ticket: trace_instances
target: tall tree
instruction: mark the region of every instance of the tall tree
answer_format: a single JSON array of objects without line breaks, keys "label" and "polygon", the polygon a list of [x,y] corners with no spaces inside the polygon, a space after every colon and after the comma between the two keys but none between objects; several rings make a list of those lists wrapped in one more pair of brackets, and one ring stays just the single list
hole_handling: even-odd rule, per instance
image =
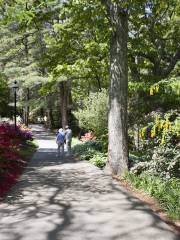
[{"label": "tall tree", "polygon": [[7,110],[9,113],[11,109],[10,108],[8,105],[9,102],[10,92],[8,88],[7,81],[5,75],[4,76],[1,72],[0,74],[0,107],[1,105],[0,110],[0,117],[5,117],[3,116],[7,117]]},{"label": "tall tree", "polygon": [[128,157],[127,134],[127,101],[128,79],[128,71],[127,50],[128,28],[128,16],[127,9],[123,8],[119,1],[108,1],[101,1],[107,6],[107,14],[108,14],[111,27],[110,52],[110,77],[109,100],[109,105],[108,128],[109,139],[108,154],[108,163],[111,169],[112,174],[120,175],[127,171],[128,167]]}]

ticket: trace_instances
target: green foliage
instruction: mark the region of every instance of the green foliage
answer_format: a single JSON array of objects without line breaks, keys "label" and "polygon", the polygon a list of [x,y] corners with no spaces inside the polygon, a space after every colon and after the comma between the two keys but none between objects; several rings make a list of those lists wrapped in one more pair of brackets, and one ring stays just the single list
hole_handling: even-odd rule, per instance
[{"label": "green foliage", "polygon": [[103,152],[107,152],[108,146],[108,133],[103,133],[105,134],[101,134],[99,137],[99,141],[100,141],[102,146],[102,150]]},{"label": "green foliage", "polygon": [[0,74],[0,107],[1,105],[0,110],[0,116],[7,116],[7,113],[8,109],[10,110],[8,105],[9,101],[9,98],[10,94],[9,89],[7,83],[7,81],[4,75],[2,74]]},{"label": "green foliage", "polygon": [[96,153],[90,160],[91,163],[100,168],[101,168],[101,169],[105,167],[107,160],[107,155],[106,155],[103,153]]},{"label": "green foliage", "polygon": [[179,66],[178,62],[174,70],[174,74],[169,77],[169,78],[161,80],[150,86],[150,95],[152,99],[152,101],[156,101],[156,105],[157,103],[159,107],[163,106],[166,109],[172,108],[173,109],[178,108],[180,100],[180,78],[176,72],[176,68],[178,72],[180,68],[180,64]]},{"label": "green foliage", "polygon": [[74,137],[72,139],[72,146],[74,146],[82,143],[78,138]]},{"label": "green foliage", "polygon": [[[143,115],[160,108],[166,111],[170,109],[174,109],[178,108],[180,99],[179,98],[179,79],[178,75],[179,69],[179,58],[178,56],[179,48],[178,44],[180,35],[178,26],[179,24],[179,5],[177,0],[168,0],[162,3],[162,1],[151,1],[150,3],[138,4],[135,1],[130,8],[129,39],[128,45],[129,53],[129,124],[133,125],[135,123],[143,123],[145,116]],[[149,93],[150,87],[151,85],[151,97]]]},{"label": "green foliage", "polygon": [[[139,68],[141,78],[149,80],[154,83],[158,81],[167,77],[174,68],[174,64],[178,61],[178,57],[175,57],[178,52],[178,44],[180,35],[178,26],[179,24],[179,5],[177,0],[168,0],[161,5],[161,1],[152,1],[149,3],[139,4],[135,3],[131,10],[129,30],[131,34],[130,33],[129,45],[130,55],[132,59],[136,56],[138,61],[131,61],[130,66],[133,73]],[[170,58],[166,57],[169,56]]]},{"label": "green foliage", "polygon": [[175,110],[170,110],[165,113],[155,113],[157,112],[151,113],[151,121],[148,122],[148,125],[147,125],[140,130],[140,137],[143,139],[149,139],[149,140],[157,138],[155,139],[157,140],[153,142],[164,145],[166,142],[177,143],[180,135],[180,118],[179,111]]},{"label": "green foliage", "polygon": [[137,176],[131,173],[128,173],[125,177],[125,179],[138,189],[142,189],[146,192],[155,197],[159,202],[163,209],[165,209],[170,217],[175,220],[180,220],[180,180],[175,178],[170,179],[165,181],[158,177],[153,176],[144,174]]},{"label": "green foliage", "polygon": [[101,151],[102,149],[102,147],[100,143],[96,141],[87,141],[85,142],[81,142],[77,144],[74,145],[73,150],[75,153],[81,155],[87,152],[87,153],[92,151],[93,154],[93,151]]},{"label": "green foliage", "polygon": [[177,147],[173,149],[170,145],[169,147],[165,146],[167,147],[158,147],[154,149],[154,153],[152,157],[152,160],[148,161],[143,161],[135,158],[135,161],[133,158],[133,162],[135,163],[134,167],[131,168],[130,172],[131,172],[136,175],[139,175],[143,173],[161,177],[163,179],[169,179],[175,177],[179,178],[180,174],[180,153],[179,155],[180,148]]},{"label": "green foliage", "polygon": [[179,156],[180,147],[179,142],[180,130],[179,112],[174,110],[170,110],[164,114],[160,113],[151,113],[148,119],[149,120],[147,125],[141,129],[140,134],[140,151],[135,153],[135,157],[131,157],[131,161],[132,165],[131,172],[138,175],[144,172],[148,173],[152,175],[159,176],[164,179],[166,178],[179,177],[180,175],[180,154]]},{"label": "green foliage", "polygon": [[102,146],[99,142],[95,141],[86,141],[88,142],[83,142],[79,144],[73,146],[73,152],[80,157],[81,160],[87,160],[89,161],[96,166],[100,168],[102,168],[105,166],[107,159],[107,154],[103,153],[102,152]]},{"label": "green foliage", "polygon": [[107,131],[107,92],[106,90],[102,90],[101,92],[94,93],[90,93],[90,95],[86,98],[82,100],[82,108],[78,110],[78,111],[74,113],[79,122],[80,127],[90,130],[93,130],[96,134],[98,136],[104,135]]},{"label": "green foliage", "polygon": [[133,166],[139,163],[139,162],[143,162],[147,160],[146,158],[143,158],[147,155],[145,153],[145,156],[141,153],[143,152],[137,151],[132,151],[130,152],[129,153],[129,159],[131,166]]},{"label": "green foliage", "polygon": [[[21,87],[18,93],[18,101],[25,110],[30,107],[31,116],[42,116],[49,111],[59,125],[60,105],[58,93],[60,82],[68,80],[71,84],[71,92],[72,100],[69,104],[69,109],[73,109],[81,127],[95,132],[102,145],[102,149],[91,148],[88,144],[81,144],[78,148],[84,159],[94,158],[98,165],[101,158],[100,151],[107,151],[108,140],[107,125],[107,95],[106,90],[108,86],[108,67],[109,63],[108,56],[109,37],[111,30],[106,13],[106,8],[98,0],[59,1],[53,0],[29,1],[24,4],[24,0],[10,1],[0,0],[0,12],[1,16],[0,23],[1,37],[0,41],[1,55],[0,60],[1,70],[6,76],[10,84],[16,79]],[[129,9],[129,33],[128,46],[129,76],[129,101],[128,105],[130,134],[130,148],[134,150],[133,139],[133,127],[135,123],[142,127],[139,151],[131,152],[130,158],[133,165],[143,161],[148,167],[141,171],[149,171],[164,177],[169,173],[171,178],[177,174],[176,170],[178,162],[177,148],[179,135],[179,112],[174,110],[178,108],[180,99],[179,90],[179,68],[178,55],[180,38],[179,29],[179,14],[180,8],[177,0],[155,1],[148,2],[144,0],[139,3],[135,1],[129,1],[121,6]],[[1,83],[0,75],[0,111],[7,114],[8,90],[5,82]],[[162,114],[157,113],[155,117],[150,116],[160,107]],[[29,88],[31,101],[27,99],[27,88]],[[151,95],[148,93],[151,87]],[[99,154],[96,158],[97,150]]]},{"label": "green foliage", "polygon": [[45,39],[47,51],[42,60],[42,63],[47,67],[49,78],[59,82],[63,79],[67,80],[68,79],[73,80],[72,87],[72,95],[75,102],[79,100],[78,96],[81,95],[86,96],[89,91],[96,91],[104,87],[107,87],[108,63],[108,22],[105,16],[104,9],[99,1],[87,1],[82,0],[78,1],[69,1],[56,7],[60,8],[57,17],[51,15],[50,19],[52,32],[45,32]]},{"label": "green foliage", "polygon": [[30,159],[31,156],[32,158],[33,153],[37,150],[38,146],[38,145],[35,140],[31,141],[27,141],[25,147],[21,149],[20,150],[20,154],[22,157],[28,159],[26,158]]}]

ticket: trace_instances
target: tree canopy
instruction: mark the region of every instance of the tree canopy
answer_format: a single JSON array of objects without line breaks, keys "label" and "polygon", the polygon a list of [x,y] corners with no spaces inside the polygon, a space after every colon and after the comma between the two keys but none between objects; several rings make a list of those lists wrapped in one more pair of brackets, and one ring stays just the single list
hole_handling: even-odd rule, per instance
[{"label": "tree canopy", "polygon": [[[109,135],[109,160],[114,173],[120,173],[127,169],[128,161],[128,145],[131,152],[134,125],[137,125],[139,130],[147,124],[149,115],[153,112],[160,111],[163,115],[170,111],[177,111],[179,104],[180,88],[179,79],[180,39],[179,20],[180,6],[177,0],[162,1],[158,0],[142,1],[118,1],[104,0],[100,1],[80,0],[59,1],[55,0],[24,1],[20,0],[8,1],[0,0],[0,28],[1,32],[0,47],[1,51],[0,64],[1,73],[0,78],[0,102],[5,107],[1,108],[0,115],[6,115],[6,107],[12,101],[9,88],[16,79],[19,85],[18,98],[18,111],[26,124],[30,121],[37,121],[38,117],[48,116],[47,126],[52,128],[71,124],[76,133],[82,128],[95,131],[100,139],[105,139],[99,135],[107,135],[107,128]],[[85,119],[87,109],[93,112],[92,96],[96,96],[94,101],[98,104],[97,109],[103,111],[101,119],[96,123],[94,113]],[[101,101],[96,100],[109,88],[109,106],[104,106],[100,109],[102,102],[106,102],[103,95]],[[107,107],[109,111],[108,123],[104,120],[107,116]],[[129,129],[129,137],[127,138],[127,129]],[[99,124],[102,120],[102,129]]]}]

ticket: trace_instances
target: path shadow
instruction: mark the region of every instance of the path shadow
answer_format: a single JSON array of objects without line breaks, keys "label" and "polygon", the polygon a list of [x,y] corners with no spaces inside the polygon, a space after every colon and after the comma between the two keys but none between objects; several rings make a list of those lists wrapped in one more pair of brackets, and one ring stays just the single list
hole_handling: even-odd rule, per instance
[{"label": "path shadow", "polygon": [[[86,170],[87,165],[78,161],[72,157],[57,158],[55,152],[50,149],[47,151],[39,151],[34,159],[32,160],[20,181],[4,201],[14,209],[11,211],[4,209],[4,215],[14,220],[18,215],[18,226],[24,226],[23,230],[17,233],[16,226],[17,222],[12,221],[6,225],[7,231],[12,231],[14,235],[9,234],[12,240],[16,239],[20,240],[31,234],[38,227],[38,239],[57,240],[61,239],[65,240],[78,239],[91,240],[95,239],[99,240],[103,239],[108,240],[131,239],[139,234],[144,237],[139,239],[148,239],[178,240],[179,236],[173,235],[170,239],[171,230],[162,224],[161,219],[157,216],[144,204],[132,196],[124,189],[120,187],[116,183],[111,181],[96,168]],[[146,213],[146,218],[144,222],[141,222],[142,219],[137,217],[143,213]],[[139,221],[139,224],[132,225],[134,220]],[[44,159],[44,154],[48,155],[48,159]],[[145,228],[150,229],[150,233],[144,230]],[[161,238],[161,233],[168,238]],[[106,228],[110,229],[106,234]],[[79,165],[84,164],[84,168]],[[2,231],[0,226],[0,232]]]},{"label": "path shadow", "polygon": [[41,148],[34,156],[20,180],[7,196],[0,210],[0,222],[3,218],[2,224],[0,224],[0,240],[28,240],[33,238],[33,240],[132,240],[136,239],[143,240],[179,240],[179,236],[173,233],[171,229],[146,205],[141,202],[109,177],[103,174],[100,170],[86,162],[79,161],[73,156],[66,156],[56,157],[56,149],[48,148]]}]

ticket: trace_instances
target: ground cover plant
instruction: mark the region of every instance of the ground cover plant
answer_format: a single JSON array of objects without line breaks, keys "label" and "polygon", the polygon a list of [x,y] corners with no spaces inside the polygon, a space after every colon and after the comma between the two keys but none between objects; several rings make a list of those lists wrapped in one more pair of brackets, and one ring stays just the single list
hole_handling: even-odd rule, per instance
[{"label": "ground cover plant", "polygon": [[6,123],[7,124],[1,124],[0,127],[0,198],[2,198],[16,182],[23,170],[27,163],[28,158],[30,157],[36,148],[35,144],[33,142],[33,137],[31,132],[28,128],[23,125],[19,125],[15,130],[14,126]]},{"label": "ground cover plant", "polygon": [[160,205],[167,213],[170,218],[174,220],[179,220],[180,218],[180,180],[176,178],[173,178],[165,180],[157,176],[147,175],[149,174],[144,174],[137,176],[135,174],[129,173],[125,176],[125,179],[137,189],[141,189],[147,193],[154,197],[159,201]]},{"label": "ground cover plant", "polygon": [[[76,142],[76,143],[73,147],[73,153],[78,156],[79,156],[80,160],[86,160],[90,162],[101,169],[105,167],[107,159],[107,153],[102,151],[103,149],[103,148],[102,144],[98,141],[89,139],[89,137],[85,137],[90,135],[86,134],[82,137],[83,141]],[[85,141],[83,140],[88,139]]]}]

